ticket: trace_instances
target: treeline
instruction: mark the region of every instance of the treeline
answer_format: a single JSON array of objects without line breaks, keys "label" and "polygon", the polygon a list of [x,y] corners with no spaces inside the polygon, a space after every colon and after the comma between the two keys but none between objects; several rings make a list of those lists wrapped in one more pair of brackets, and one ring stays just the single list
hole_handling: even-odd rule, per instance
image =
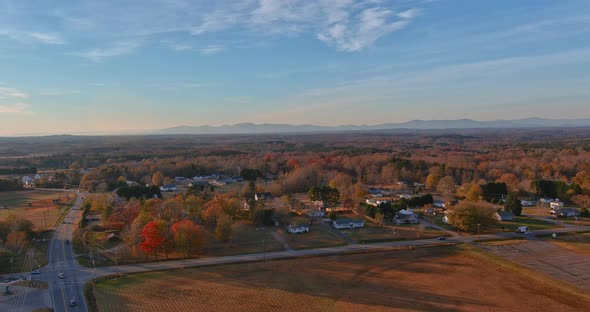
[{"label": "treeline", "polygon": [[0,167],[0,175],[4,175],[29,174],[36,174],[37,172],[37,168],[35,167],[22,167],[12,168]]}]

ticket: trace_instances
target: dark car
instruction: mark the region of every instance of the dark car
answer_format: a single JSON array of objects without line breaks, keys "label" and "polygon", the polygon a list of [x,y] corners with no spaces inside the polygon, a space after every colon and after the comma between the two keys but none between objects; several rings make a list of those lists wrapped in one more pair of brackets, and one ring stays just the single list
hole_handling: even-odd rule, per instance
[{"label": "dark car", "polygon": [[69,303],[69,306],[72,307],[76,307],[77,305],[76,301],[73,299],[71,299]]}]

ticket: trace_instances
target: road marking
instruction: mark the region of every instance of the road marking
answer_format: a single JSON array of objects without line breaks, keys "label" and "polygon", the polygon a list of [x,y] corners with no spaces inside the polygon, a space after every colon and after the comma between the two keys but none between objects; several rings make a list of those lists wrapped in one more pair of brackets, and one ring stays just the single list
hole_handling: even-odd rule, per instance
[{"label": "road marking", "polygon": [[67,311],[67,307],[65,299],[64,289],[62,288],[61,287],[62,300],[64,308],[66,308]]}]

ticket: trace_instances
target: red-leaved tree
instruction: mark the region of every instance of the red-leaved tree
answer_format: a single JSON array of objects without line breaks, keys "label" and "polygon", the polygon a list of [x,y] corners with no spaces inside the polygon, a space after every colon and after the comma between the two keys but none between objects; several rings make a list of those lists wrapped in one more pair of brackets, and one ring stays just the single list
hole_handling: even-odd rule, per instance
[{"label": "red-leaved tree", "polygon": [[165,227],[165,222],[162,220],[155,220],[147,223],[144,227],[141,233],[142,242],[139,245],[140,250],[141,250],[147,254],[154,253],[157,259],[158,252],[163,246],[165,239],[164,233]]}]

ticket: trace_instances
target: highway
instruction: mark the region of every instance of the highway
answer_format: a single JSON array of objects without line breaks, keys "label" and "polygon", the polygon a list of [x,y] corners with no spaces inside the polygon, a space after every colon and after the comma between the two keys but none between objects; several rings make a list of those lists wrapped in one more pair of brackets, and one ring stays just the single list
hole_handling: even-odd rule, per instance
[{"label": "highway", "polygon": [[[58,225],[50,244],[48,265],[41,269],[41,275],[37,278],[48,283],[54,311],[87,311],[83,293],[83,286],[86,281],[92,277],[91,271],[87,268],[80,266],[77,262],[71,244],[65,242],[72,240],[72,235],[78,221],[82,215],[81,207],[83,203],[83,197],[79,193],[74,204],[64,219],[63,223]],[[71,307],[69,301],[73,299],[77,306]],[[58,273],[64,273],[65,277],[63,278],[58,277]]]}]

